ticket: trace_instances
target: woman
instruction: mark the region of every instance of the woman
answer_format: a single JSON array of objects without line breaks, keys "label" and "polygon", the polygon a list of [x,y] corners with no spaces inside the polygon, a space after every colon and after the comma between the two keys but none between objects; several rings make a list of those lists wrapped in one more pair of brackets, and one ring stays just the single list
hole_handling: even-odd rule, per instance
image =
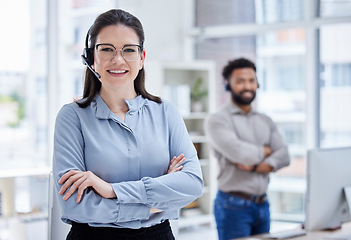
[{"label": "woman", "polygon": [[[143,28],[139,20],[132,15],[122,10],[110,10],[98,16],[88,33],[83,61],[87,66],[83,99],[63,106],[57,116],[55,127],[53,170],[64,222],[72,224],[72,228],[66,239],[153,239],[174,239],[168,219],[178,219],[179,209],[201,196],[203,184],[201,171],[196,151],[188,135],[184,122],[174,105],[148,93],[145,89],[145,75],[143,65],[145,57]],[[90,47],[87,46],[90,38]]]}]

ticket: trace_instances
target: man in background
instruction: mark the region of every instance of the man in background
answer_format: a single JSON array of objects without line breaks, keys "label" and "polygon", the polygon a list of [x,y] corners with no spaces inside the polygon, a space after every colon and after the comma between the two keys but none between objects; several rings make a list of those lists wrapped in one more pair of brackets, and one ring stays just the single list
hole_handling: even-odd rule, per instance
[{"label": "man in background", "polygon": [[254,110],[251,104],[256,95],[256,91],[259,87],[256,75],[256,67],[254,63],[244,58],[229,61],[223,70],[223,76],[225,80],[225,89],[231,93],[231,101],[216,113],[209,116],[205,122],[205,130],[219,165],[218,184],[218,190],[214,205],[214,210],[219,240],[225,240],[243,237],[268,232],[270,228],[270,219],[269,204],[266,194],[269,181],[269,174],[290,164],[290,160],[287,147],[274,122],[267,116]]}]

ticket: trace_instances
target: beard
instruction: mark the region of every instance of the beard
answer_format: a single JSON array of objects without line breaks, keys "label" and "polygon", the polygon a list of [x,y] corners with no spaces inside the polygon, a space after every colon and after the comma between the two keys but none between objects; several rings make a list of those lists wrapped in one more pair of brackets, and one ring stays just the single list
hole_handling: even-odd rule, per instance
[{"label": "beard", "polygon": [[[235,102],[240,105],[250,105],[255,98],[257,92],[248,90],[244,91],[239,92],[241,93],[236,93],[232,90],[230,90],[232,99]],[[246,92],[250,92],[254,95],[250,98],[246,98],[242,97],[243,93],[245,93]]]}]

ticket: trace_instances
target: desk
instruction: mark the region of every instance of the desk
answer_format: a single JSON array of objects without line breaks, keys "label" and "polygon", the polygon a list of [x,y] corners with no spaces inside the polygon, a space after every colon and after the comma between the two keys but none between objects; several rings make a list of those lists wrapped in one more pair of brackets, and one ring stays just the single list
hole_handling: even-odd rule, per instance
[{"label": "desk", "polygon": [[[306,235],[292,238],[290,238],[288,239],[295,240],[323,240],[325,237],[334,235],[335,234],[351,234],[351,223],[347,223],[343,224],[341,229],[336,230],[332,231],[312,231],[307,233]],[[253,236],[245,238],[235,239],[238,240],[255,240],[253,239],[261,240],[260,236],[263,236],[261,235],[255,235],[257,236]]]}]

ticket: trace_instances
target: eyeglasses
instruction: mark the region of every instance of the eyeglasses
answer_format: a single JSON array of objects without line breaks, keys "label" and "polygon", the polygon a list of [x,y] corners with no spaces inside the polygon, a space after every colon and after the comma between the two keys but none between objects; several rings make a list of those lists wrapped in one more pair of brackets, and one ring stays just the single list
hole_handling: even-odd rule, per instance
[{"label": "eyeglasses", "polygon": [[129,44],[131,45],[126,45],[122,48],[121,49],[117,49],[111,44],[97,44],[96,47],[97,52],[99,57],[103,60],[107,61],[111,60],[116,56],[117,52],[117,51],[121,51],[121,54],[123,58],[127,61],[133,61],[137,60],[140,55],[141,51],[141,46],[139,45],[135,45]]}]

